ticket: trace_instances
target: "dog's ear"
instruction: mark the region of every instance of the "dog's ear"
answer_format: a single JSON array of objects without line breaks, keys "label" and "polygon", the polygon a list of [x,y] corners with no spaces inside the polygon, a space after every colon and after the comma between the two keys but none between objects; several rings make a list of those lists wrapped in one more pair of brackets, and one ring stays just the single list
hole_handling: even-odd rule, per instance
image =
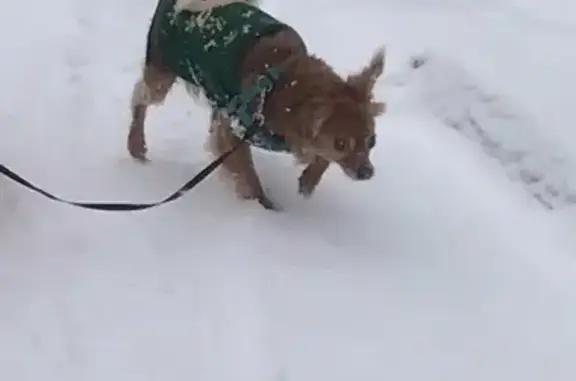
[{"label": "dog's ear", "polygon": [[371,116],[373,117],[377,117],[385,113],[387,108],[387,104],[385,102],[381,102],[372,101],[369,105],[369,111]]},{"label": "dog's ear", "polygon": [[374,54],[369,64],[356,74],[348,76],[347,82],[358,90],[362,94],[369,98],[370,98],[375,84],[378,79],[383,73],[385,64],[385,48],[381,46]]}]

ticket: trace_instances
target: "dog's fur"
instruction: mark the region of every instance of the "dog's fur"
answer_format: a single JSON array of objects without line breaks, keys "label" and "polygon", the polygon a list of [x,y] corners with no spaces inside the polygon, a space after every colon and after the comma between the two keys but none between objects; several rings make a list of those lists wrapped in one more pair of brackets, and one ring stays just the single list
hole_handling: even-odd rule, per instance
[{"label": "dog's fur", "polygon": [[[285,138],[296,158],[307,165],[299,179],[299,192],[306,197],[311,196],[330,164],[337,163],[349,177],[355,180],[367,180],[373,176],[374,168],[369,156],[375,142],[375,118],[385,112],[385,103],[374,101],[372,92],[376,81],[384,69],[384,49],[379,49],[368,64],[358,73],[343,79],[324,61],[308,53],[302,38],[290,28],[257,40],[243,59],[240,73],[243,84],[248,84],[269,65],[274,66],[282,64],[284,68],[271,93],[267,96],[263,111],[267,128]],[[144,126],[147,107],[154,104],[161,104],[174,83],[177,76],[164,67],[157,46],[157,37],[149,31],[146,59],[141,79],[135,84],[132,101],[132,120],[128,137],[128,150],[135,159],[146,160],[146,148]],[[277,208],[265,193],[254,166],[250,145],[244,144],[222,165],[232,176],[236,184],[238,194],[244,199],[254,199],[267,208]],[[221,155],[241,141],[231,132],[230,119],[214,111],[210,129],[211,143],[214,155]],[[178,5],[181,9],[200,10],[242,0],[181,0]]]}]

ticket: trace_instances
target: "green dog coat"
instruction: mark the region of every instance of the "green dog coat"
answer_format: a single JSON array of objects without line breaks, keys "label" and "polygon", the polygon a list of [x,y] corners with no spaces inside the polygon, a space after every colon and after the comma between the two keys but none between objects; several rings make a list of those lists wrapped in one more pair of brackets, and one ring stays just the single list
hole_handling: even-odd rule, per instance
[{"label": "green dog coat", "polygon": [[[275,33],[287,27],[287,26],[253,5],[245,3],[234,3],[197,12],[175,9],[176,0],[166,0],[160,2],[154,16],[153,26],[158,32],[158,46],[165,66],[181,78],[195,86],[201,87],[215,109],[225,109],[231,99],[242,91],[240,71],[242,61],[248,51],[260,37]],[[286,151],[286,145],[283,138],[274,134],[263,126],[253,137],[250,143],[261,148],[276,151]],[[236,135],[244,135],[240,130],[245,130],[246,125],[234,128]]]}]

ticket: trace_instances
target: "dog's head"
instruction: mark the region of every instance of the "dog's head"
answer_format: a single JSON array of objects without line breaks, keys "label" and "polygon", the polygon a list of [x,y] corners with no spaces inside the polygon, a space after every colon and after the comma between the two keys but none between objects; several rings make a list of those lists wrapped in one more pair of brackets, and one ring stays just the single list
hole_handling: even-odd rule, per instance
[{"label": "dog's head", "polygon": [[347,176],[355,180],[367,180],[372,178],[374,174],[374,167],[370,159],[370,152],[376,146],[375,118],[385,112],[386,107],[385,103],[374,101],[373,96],[374,85],[384,70],[384,49],[380,49],[374,55],[369,64],[356,74],[349,76],[345,82],[332,89],[330,94],[318,99],[314,108],[314,137],[312,142],[314,153],[329,161],[338,163]]}]

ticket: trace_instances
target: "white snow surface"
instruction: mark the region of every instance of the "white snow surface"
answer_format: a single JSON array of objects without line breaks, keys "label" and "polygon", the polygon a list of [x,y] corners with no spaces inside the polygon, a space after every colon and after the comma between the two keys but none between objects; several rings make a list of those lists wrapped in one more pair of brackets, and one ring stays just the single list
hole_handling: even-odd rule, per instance
[{"label": "white snow surface", "polygon": [[[264,7],[299,29],[312,49],[344,73],[360,69],[379,45],[388,46],[387,72],[377,88],[378,97],[389,102],[389,112],[378,120],[378,144],[373,155],[378,175],[369,183],[353,183],[336,168],[329,172],[312,200],[302,200],[296,193],[297,170],[289,157],[258,152],[257,164],[268,191],[286,209],[281,214],[264,211],[259,206],[240,202],[216,174],[177,202],[141,213],[108,213],[88,211],[53,202],[0,178],[0,381],[191,381],[350,381],[568,381],[576,379],[576,241],[573,236],[576,159],[572,87],[576,72],[576,8],[572,1],[368,0],[345,3],[324,0],[265,2]],[[35,3],[9,2],[0,14],[2,57],[0,104],[0,161],[40,186],[70,199],[102,201],[154,201],[177,189],[211,159],[204,149],[209,114],[178,87],[148,119],[150,163],[142,166],[128,157],[125,147],[131,89],[142,63],[146,30],[155,0],[57,0]],[[413,56],[425,57],[425,65],[415,70],[408,66]]]}]

